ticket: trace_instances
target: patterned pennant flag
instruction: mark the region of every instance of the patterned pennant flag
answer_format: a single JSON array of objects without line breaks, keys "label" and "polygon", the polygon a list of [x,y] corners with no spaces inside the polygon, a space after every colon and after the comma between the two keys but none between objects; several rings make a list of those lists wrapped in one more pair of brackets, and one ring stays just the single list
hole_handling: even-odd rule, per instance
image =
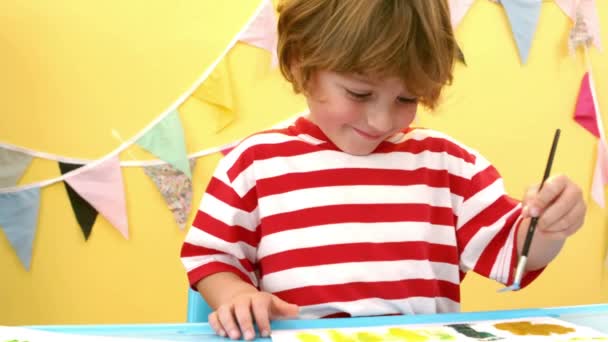
[{"label": "patterned pennant flag", "polygon": [[608,183],[608,154],[606,150],[606,142],[602,140],[598,140],[597,148],[596,163],[594,171],[591,193],[591,195],[594,200],[601,208],[605,208],[605,187]]},{"label": "patterned pennant flag", "polygon": [[501,0],[500,2],[503,6],[507,14],[522,63],[526,63],[531,46],[534,34],[535,33],[541,8],[541,0]]},{"label": "patterned pennant flag", "polygon": [[593,41],[593,37],[589,33],[584,17],[580,9],[577,13],[574,25],[569,34],[568,44],[571,55],[575,51],[577,47],[582,46],[589,46]]},{"label": "patterned pennant flag", "polygon": [[233,121],[236,113],[229,67],[228,66],[229,53],[216,66],[213,71],[209,76],[185,102],[180,106],[179,111],[186,116],[207,116],[204,120],[209,128],[209,133],[217,133]]},{"label": "patterned pennant flag", "polygon": [[582,80],[574,114],[574,120],[591,133],[597,137],[600,138],[599,130],[597,125],[596,112],[590,86],[589,74],[585,73]]},{"label": "patterned pennant flag", "polygon": [[599,19],[595,3],[595,0],[554,0],[562,10],[571,20],[576,21],[577,14],[580,13],[587,27],[588,33],[592,38],[593,44],[598,48],[596,49],[601,50],[600,29]]},{"label": "patterned pennant flag", "polygon": [[113,225],[124,237],[128,239],[128,226],[124,188],[120,166],[120,162],[117,155],[92,167],[88,165],[77,171],[72,174],[68,174],[64,180],[83,198]]},{"label": "patterned pennant flag", "polygon": [[452,27],[456,28],[464,17],[475,0],[449,0],[449,3],[451,19]]},{"label": "patterned pennant flag", "polygon": [[[66,182],[64,182],[72,208],[85,239],[88,240],[94,223],[98,214],[96,210],[84,199]],[[64,175],[83,166],[82,164],[74,164],[58,162],[61,174]]]},{"label": "patterned pennant flag", "polygon": [[40,188],[36,187],[13,193],[0,193],[0,226],[3,230],[8,240],[14,249],[21,262],[29,272],[31,264],[33,242],[37,226],[40,200]]},{"label": "patterned pennant flag", "polygon": [[[144,171],[152,180],[163,197],[174,217],[181,230],[185,227],[191,207],[192,193],[192,183],[190,177],[188,177],[181,171],[168,164],[145,166]],[[190,167],[193,168],[195,162],[190,160]]]},{"label": "patterned pennant flag", "polygon": [[0,148],[0,188],[15,186],[31,162],[32,158],[30,155],[23,153],[11,150]]},{"label": "patterned pennant flag", "polygon": [[137,144],[181,171],[191,179],[191,171],[188,161],[182,125],[177,111],[173,111],[150,130],[136,141]]},{"label": "patterned pennant flag", "polygon": [[239,38],[239,40],[252,45],[266,50],[270,52],[272,56],[272,60],[271,65],[274,67],[278,65],[277,46],[278,39],[277,26],[277,21],[274,8],[271,0],[264,0],[263,7],[258,14]]}]

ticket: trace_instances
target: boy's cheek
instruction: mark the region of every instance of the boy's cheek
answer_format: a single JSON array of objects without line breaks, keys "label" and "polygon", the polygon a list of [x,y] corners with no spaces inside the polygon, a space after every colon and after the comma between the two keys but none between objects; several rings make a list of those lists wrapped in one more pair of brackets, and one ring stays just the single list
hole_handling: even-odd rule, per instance
[{"label": "boy's cheek", "polygon": [[331,115],[334,120],[344,123],[350,124],[356,122],[362,118],[364,111],[364,104],[355,103],[347,99],[339,101],[333,106]]}]

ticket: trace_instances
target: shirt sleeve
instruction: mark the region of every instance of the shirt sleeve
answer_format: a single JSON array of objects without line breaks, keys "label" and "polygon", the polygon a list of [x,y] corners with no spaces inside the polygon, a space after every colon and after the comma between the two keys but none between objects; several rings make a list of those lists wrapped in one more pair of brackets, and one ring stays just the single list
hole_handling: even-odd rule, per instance
[{"label": "shirt sleeve", "polygon": [[[518,258],[517,245],[517,233],[521,218],[522,209],[520,202],[508,196],[505,191],[503,181],[497,170],[482,156],[475,154],[475,159],[469,171],[471,176],[460,206],[457,211],[457,238],[460,260],[460,268],[463,274],[471,270],[483,276],[497,281],[509,286],[513,281]],[[522,288],[533,281],[544,269],[525,273],[521,283]]]},{"label": "shirt sleeve", "polygon": [[[259,240],[258,228],[259,222],[259,216],[257,212],[257,200],[255,194],[255,186],[250,189],[238,188],[228,175],[239,167],[239,163],[231,163],[231,158],[225,157],[218,166],[206,189],[192,224],[185,238],[181,251],[181,260],[186,270],[191,288],[196,288],[196,284],[205,277],[220,272],[232,272],[245,281],[257,287],[258,281],[255,270],[256,260],[256,251]],[[246,170],[240,175],[246,177]]]}]

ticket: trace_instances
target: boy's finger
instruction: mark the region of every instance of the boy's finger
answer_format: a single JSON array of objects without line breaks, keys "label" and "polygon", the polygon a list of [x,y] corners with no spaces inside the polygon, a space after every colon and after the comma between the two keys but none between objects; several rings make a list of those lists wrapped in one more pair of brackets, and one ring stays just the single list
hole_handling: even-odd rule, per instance
[{"label": "boy's finger", "polygon": [[581,227],[584,221],[584,214],[586,210],[586,205],[582,202],[578,202],[564,214],[560,217],[550,222],[546,221],[542,223],[543,218],[541,215],[541,220],[539,220],[539,225],[538,229],[542,230],[545,233],[556,233],[565,232],[567,233],[566,237],[570,235],[576,231],[580,227]]},{"label": "boy's finger", "polygon": [[528,205],[530,208],[530,215],[535,216],[540,215],[555,199],[559,197],[566,187],[568,180],[565,176],[561,176],[554,177],[547,180],[537,194]]},{"label": "boy's finger", "polygon": [[577,216],[585,211],[581,192],[578,187],[566,187],[562,194],[544,211],[539,220],[539,229],[546,229],[554,231],[565,230],[571,225],[578,223]]},{"label": "boy's finger", "polygon": [[233,312],[231,307],[227,305],[223,305],[217,310],[219,323],[220,323],[226,332],[228,336],[232,339],[239,339],[241,335],[238,327],[234,318]]},{"label": "boy's finger", "polygon": [[529,187],[524,195],[524,197],[523,202],[526,203],[530,201],[535,197],[538,192],[539,185],[535,185]]},{"label": "boy's finger", "polygon": [[255,337],[255,332],[253,326],[253,322],[251,310],[251,301],[246,301],[235,305],[234,310],[235,315],[245,340],[253,340]]},{"label": "boy's finger", "polygon": [[213,312],[208,315],[208,321],[210,325],[217,335],[223,337],[227,336],[225,331],[221,325],[218,319],[218,316],[216,311]]},{"label": "boy's finger", "polygon": [[252,303],[252,310],[259,332],[262,337],[266,337],[270,336],[270,317],[269,313],[270,309],[270,300],[266,299],[260,300],[254,300]]},{"label": "boy's finger", "polygon": [[280,317],[297,317],[299,313],[299,309],[297,305],[291,304],[286,302],[275,296],[274,295],[272,299],[271,310],[273,316]]}]

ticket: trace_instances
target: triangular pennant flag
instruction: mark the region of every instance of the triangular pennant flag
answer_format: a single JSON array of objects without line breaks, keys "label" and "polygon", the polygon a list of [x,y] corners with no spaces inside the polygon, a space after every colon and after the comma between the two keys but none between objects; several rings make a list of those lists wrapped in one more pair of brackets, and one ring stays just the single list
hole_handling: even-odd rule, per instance
[{"label": "triangular pennant flag", "polygon": [[266,50],[270,52],[272,57],[271,65],[274,66],[278,65],[277,46],[278,39],[276,14],[271,0],[264,0],[263,7],[258,14],[243,33],[239,36],[239,40],[252,45]]},{"label": "triangular pennant flag", "polygon": [[167,162],[191,178],[191,171],[188,161],[182,125],[177,111],[173,111],[136,141],[137,144],[163,160]]},{"label": "triangular pennant flag", "polygon": [[[168,164],[161,165],[145,166],[144,171],[152,180],[163,197],[169,208],[173,214],[176,221],[180,228],[183,229],[187,221],[191,209],[192,191],[192,183],[190,178],[181,171]],[[193,168],[193,160],[189,163]]]},{"label": "triangular pennant flag", "polygon": [[12,193],[0,193],[0,226],[4,231],[7,238],[25,268],[29,271],[31,264],[33,242],[37,226],[40,200],[40,188],[36,187],[29,189]]},{"label": "triangular pennant flag", "polygon": [[453,28],[456,28],[464,17],[475,0],[449,0],[450,13],[451,17],[451,23]]},{"label": "triangular pennant flag", "polygon": [[522,63],[526,63],[533,38],[536,29],[541,8],[541,0],[501,0],[500,2],[503,6],[507,14]]},{"label": "triangular pennant flag", "polygon": [[592,37],[593,43],[599,50],[601,50],[600,29],[599,19],[595,3],[595,0],[555,0],[556,3],[569,18],[574,21],[576,20],[577,13],[581,14],[590,36]]},{"label": "triangular pennant flag", "polygon": [[598,129],[596,115],[596,111],[590,87],[589,74],[585,73],[582,79],[574,114],[574,120],[595,136],[599,138],[600,134]]},{"label": "triangular pennant flag", "polygon": [[[64,182],[72,208],[86,241],[89,238],[92,228],[97,216],[97,211],[84,199],[66,182]],[[58,162],[61,174],[64,175],[69,172],[77,169],[83,166],[82,164],[74,164]]]},{"label": "triangular pennant flag", "polygon": [[568,44],[571,55],[579,46],[588,46],[592,43],[593,39],[589,32],[582,13],[580,10],[577,13],[574,25],[569,34]]},{"label": "triangular pennant flag", "polygon": [[128,226],[124,188],[120,166],[119,156],[115,156],[93,167],[86,166],[72,174],[68,174],[64,181],[68,183],[75,191],[98,211],[103,216],[126,238],[128,238]]},{"label": "triangular pennant flag", "polygon": [[602,140],[598,140],[597,152],[596,159],[596,163],[594,171],[591,193],[593,199],[601,208],[605,208],[605,187],[608,183],[608,154],[605,147],[606,142]]},{"label": "triangular pennant flag", "polygon": [[465,57],[463,52],[461,48],[457,44],[456,58],[466,66],[467,65]]},{"label": "triangular pennant flag", "polygon": [[31,162],[32,158],[30,155],[23,153],[11,150],[0,148],[0,188],[15,186]]},{"label": "triangular pennant flag", "polygon": [[198,117],[205,115],[211,116],[204,120],[211,129],[211,133],[216,133],[225,127],[234,120],[236,111],[234,101],[230,71],[228,65],[229,53],[216,65],[213,71],[209,76],[185,102],[180,106],[179,111],[186,116],[190,115]]}]

